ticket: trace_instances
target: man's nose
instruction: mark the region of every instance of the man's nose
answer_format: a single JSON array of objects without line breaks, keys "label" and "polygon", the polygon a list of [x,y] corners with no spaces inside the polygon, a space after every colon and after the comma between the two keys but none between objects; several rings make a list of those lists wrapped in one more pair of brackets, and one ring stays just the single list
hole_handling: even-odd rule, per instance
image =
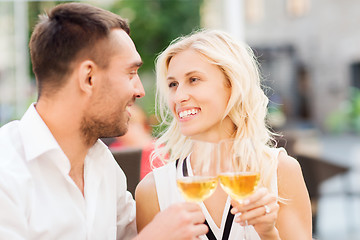
[{"label": "man's nose", "polygon": [[135,85],[135,94],[136,98],[141,98],[145,96],[145,91],[142,83],[139,77],[138,77],[136,82]]}]

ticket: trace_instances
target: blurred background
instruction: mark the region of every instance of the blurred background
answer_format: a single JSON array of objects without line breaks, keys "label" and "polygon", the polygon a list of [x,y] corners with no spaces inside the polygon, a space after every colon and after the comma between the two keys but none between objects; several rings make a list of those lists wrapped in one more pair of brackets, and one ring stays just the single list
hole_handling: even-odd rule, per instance
[{"label": "blurred background", "polygon": [[[157,54],[162,50],[175,38],[203,27],[223,29],[240,39],[247,42],[254,50],[261,67],[264,89],[270,100],[268,116],[268,124],[277,132],[284,136],[278,138],[279,146],[284,146],[290,154],[298,159],[301,165],[313,205],[314,229],[314,238],[322,240],[349,239],[360,239],[360,43],[360,31],[357,26],[360,21],[360,1],[356,0],[338,1],[334,0],[143,0],[101,0],[96,1],[81,1],[107,9],[128,19],[132,30],[131,35],[144,62],[140,75],[147,95],[138,102],[148,116],[148,123],[152,128],[154,137],[158,131],[154,108],[154,93],[155,89],[154,60]],[[36,88],[29,57],[28,44],[30,34],[39,14],[64,1],[0,0],[0,126],[12,120],[21,118],[30,103],[36,101]]]}]

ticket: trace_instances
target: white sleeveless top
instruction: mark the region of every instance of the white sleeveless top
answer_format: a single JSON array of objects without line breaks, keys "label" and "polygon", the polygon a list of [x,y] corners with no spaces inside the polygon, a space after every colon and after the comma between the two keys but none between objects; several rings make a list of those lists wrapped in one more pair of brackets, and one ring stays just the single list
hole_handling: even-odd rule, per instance
[{"label": "white sleeveless top", "polygon": [[[160,210],[161,212],[171,205],[178,202],[185,202],[184,198],[179,191],[177,187],[176,178],[176,171],[175,162],[171,162],[163,166],[155,169],[153,171],[157,193]],[[224,230],[227,217],[229,213],[230,203],[230,197],[228,197],[224,208],[223,215],[220,228],[216,225],[204,204],[201,201],[200,205],[207,222],[216,239],[221,240]],[[229,237],[228,240],[236,240],[240,239],[243,235],[243,227],[239,224],[234,221],[234,217],[232,221]],[[252,226],[248,226],[248,235],[251,240],[261,240],[259,236],[255,230]],[[276,171],[271,183],[271,187],[276,195],[278,193],[277,182],[277,176]],[[276,158],[277,158],[280,152],[287,152],[282,148],[271,148],[272,151]],[[189,175],[191,173],[191,166],[188,162],[187,166]],[[208,240],[207,236],[199,236],[203,240]],[[189,158],[186,160],[189,161]]]}]

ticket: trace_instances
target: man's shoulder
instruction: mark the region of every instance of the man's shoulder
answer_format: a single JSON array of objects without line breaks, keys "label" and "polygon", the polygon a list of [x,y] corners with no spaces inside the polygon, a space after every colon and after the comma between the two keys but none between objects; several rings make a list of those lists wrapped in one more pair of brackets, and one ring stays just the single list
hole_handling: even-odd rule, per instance
[{"label": "man's shoulder", "polygon": [[20,121],[19,120],[16,120],[9,122],[4,125],[1,127],[0,128],[0,139],[1,141],[4,137],[8,137],[7,136],[12,134],[14,130],[16,130],[18,127]]},{"label": "man's shoulder", "polygon": [[0,128],[0,159],[4,159],[6,155],[7,158],[11,155],[17,152],[18,147],[21,142],[20,134],[18,128],[19,121],[13,121],[8,123]]},{"label": "man's shoulder", "polygon": [[24,152],[20,135],[18,127],[19,121],[13,121],[9,123],[0,128],[0,170],[1,174],[11,175],[15,174],[16,175],[20,175],[24,172],[26,172],[26,166],[24,158]]}]

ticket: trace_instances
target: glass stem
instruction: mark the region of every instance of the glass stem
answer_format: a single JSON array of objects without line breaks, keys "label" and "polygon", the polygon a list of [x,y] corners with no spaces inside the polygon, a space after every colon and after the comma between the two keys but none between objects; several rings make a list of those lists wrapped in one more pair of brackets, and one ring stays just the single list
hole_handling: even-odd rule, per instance
[{"label": "glass stem", "polygon": [[245,226],[243,226],[244,234],[243,240],[249,240],[248,235],[248,222],[249,221],[245,220]]}]

